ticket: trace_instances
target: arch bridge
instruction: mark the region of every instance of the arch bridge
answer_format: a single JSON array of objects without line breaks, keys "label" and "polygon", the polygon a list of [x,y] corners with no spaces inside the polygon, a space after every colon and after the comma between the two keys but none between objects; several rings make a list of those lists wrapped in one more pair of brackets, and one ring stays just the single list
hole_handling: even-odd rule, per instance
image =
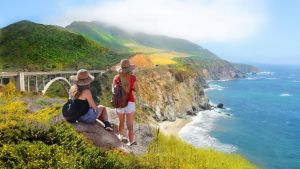
[{"label": "arch bridge", "polygon": [[[68,91],[72,83],[70,80],[70,76],[75,75],[76,75],[77,71],[53,71],[49,72],[0,72],[0,84],[2,84],[8,81],[13,81],[16,85],[16,87],[18,91],[29,92],[33,91],[36,92],[42,92],[42,94],[45,94],[50,86],[55,82],[59,82],[64,85],[64,86],[67,92]],[[104,70],[89,70],[90,75],[91,74],[95,77],[102,75],[106,71]]]}]

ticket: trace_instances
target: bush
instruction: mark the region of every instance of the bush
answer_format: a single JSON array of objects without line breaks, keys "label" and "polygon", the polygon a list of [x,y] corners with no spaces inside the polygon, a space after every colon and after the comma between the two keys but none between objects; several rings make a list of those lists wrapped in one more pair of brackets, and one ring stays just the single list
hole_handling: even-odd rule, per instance
[{"label": "bush", "polygon": [[67,152],[63,147],[56,145],[48,145],[40,141],[30,142],[24,141],[17,144],[5,144],[1,149],[0,155],[0,159],[1,165],[7,168],[38,168],[36,169],[45,168],[75,168],[77,165],[76,159],[76,155],[70,154],[66,156]]},{"label": "bush", "polygon": [[[14,113],[11,111],[5,111],[4,116],[0,116],[0,167],[3,168],[92,168],[129,168],[133,157],[131,155],[125,156],[108,151],[106,151],[94,146],[74,129],[72,125],[63,121],[54,121],[60,113],[61,106],[55,106],[51,108],[46,108],[38,112],[32,113],[26,113],[22,112]],[[141,168],[139,164],[137,168]],[[7,110],[6,106],[3,107]]]},{"label": "bush", "polygon": [[4,106],[5,105],[1,106],[0,107],[0,114],[4,114],[4,113],[8,114],[13,113],[25,113],[27,112],[27,108],[24,102],[20,101],[16,101],[14,102],[10,102],[8,103]]}]

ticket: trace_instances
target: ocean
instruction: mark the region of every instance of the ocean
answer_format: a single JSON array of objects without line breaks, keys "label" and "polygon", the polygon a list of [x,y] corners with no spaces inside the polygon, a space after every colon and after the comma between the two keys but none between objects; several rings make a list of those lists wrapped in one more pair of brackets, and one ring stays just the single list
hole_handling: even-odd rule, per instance
[{"label": "ocean", "polygon": [[193,117],[193,121],[182,128],[179,134],[181,138],[198,147],[207,147],[230,153],[236,153],[240,154],[261,168],[268,169],[300,169],[300,66],[279,66],[257,65],[261,72],[255,75],[249,75],[244,79],[225,81],[213,81],[209,82],[210,88],[205,91],[209,98],[211,103],[215,105],[218,103],[224,103],[226,109],[217,109],[210,111],[199,112],[197,116]]}]

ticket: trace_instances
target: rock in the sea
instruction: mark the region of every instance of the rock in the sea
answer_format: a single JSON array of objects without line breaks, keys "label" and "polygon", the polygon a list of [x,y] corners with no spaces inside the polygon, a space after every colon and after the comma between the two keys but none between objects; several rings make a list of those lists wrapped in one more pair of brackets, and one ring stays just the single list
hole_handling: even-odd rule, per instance
[{"label": "rock in the sea", "polygon": [[217,106],[217,108],[222,108],[220,109],[224,108],[224,104],[223,103],[219,103]]}]

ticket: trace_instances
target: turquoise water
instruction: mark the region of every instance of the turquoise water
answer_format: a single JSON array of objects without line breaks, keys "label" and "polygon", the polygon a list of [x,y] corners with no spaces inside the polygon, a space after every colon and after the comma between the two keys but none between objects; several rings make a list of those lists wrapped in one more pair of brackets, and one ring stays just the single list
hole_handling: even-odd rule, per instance
[{"label": "turquoise water", "polygon": [[[300,67],[270,66],[258,66],[263,72],[256,75],[250,75],[245,79],[229,81],[216,81],[210,82],[211,88],[205,92],[213,103],[223,102],[227,109],[207,112],[194,118],[193,122],[182,129],[180,136],[197,146],[209,146],[223,151],[239,153],[255,164],[262,168],[271,169],[300,169]],[[192,127],[197,131],[190,132]],[[224,113],[217,113],[219,111]]]}]

